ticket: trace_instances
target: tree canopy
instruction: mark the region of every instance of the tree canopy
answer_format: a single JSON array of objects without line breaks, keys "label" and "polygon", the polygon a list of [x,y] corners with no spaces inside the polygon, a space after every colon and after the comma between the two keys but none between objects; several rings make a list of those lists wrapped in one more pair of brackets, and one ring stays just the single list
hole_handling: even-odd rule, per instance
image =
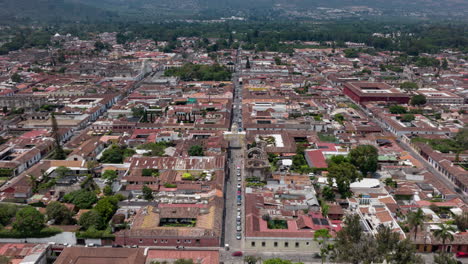
[{"label": "tree canopy", "polygon": [[79,189],[81,190],[74,191],[64,195],[63,199],[65,202],[69,202],[73,204],[79,208],[80,209],[87,209],[91,208],[94,203],[96,203],[97,199],[96,195],[94,192],[85,190],[86,189]]},{"label": "tree canopy", "polygon": [[391,114],[403,114],[407,112],[407,111],[406,107],[399,105],[393,105],[389,107],[389,110]]},{"label": "tree canopy", "polygon": [[130,157],[134,154],[137,153],[132,149],[128,148],[125,146],[112,145],[111,147],[105,150],[102,154],[100,161],[102,163],[123,163],[123,162],[126,157]]},{"label": "tree canopy", "polygon": [[74,223],[73,214],[66,206],[59,202],[55,201],[47,205],[46,210],[46,215],[47,213],[48,220],[54,220],[54,224],[59,225],[68,225]]},{"label": "tree canopy", "polygon": [[101,216],[96,210],[91,210],[82,214],[79,220],[79,225],[85,230],[89,229],[90,227],[94,227],[95,229],[100,230],[105,229],[106,225],[103,218]]},{"label": "tree canopy", "polygon": [[355,166],[349,163],[343,163],[339,165],[333,163],[328,169],[328,181],[330,186],[334,185],[332,184],[334,179],[339,192],[343,197],[350,197],[351,195],[350,188],[350,184],[358,179],[362,179],[362,175],[358,172]]},{"label": "tree canopy", "polygon": [[39,212],[35,207],[28,206],[19,210],[16,214],[15,219],[13,223],[13,228],[19,232],[25,235],[31,235],[40,232],[45,225],[45,219],[44,215]]},{"label": "tree canopy", "polygon": [[118,198],[115,194],[114,196],[108,196],[104,197],[98,201],[96,205],[93,209],[94,210],[99,213],[102,218],[106,220],[110,219],[114,214],[118,207],[117,205],[119,201],[119,196]]},{"label": "tree canopy", "polygon": [[408,92],[414,91],[418,89],[419,88],[417,84],[413,82],[404,82],[400,84],[400,88]]},{"label": "tree canopy", "polygon": [[204,154],[202,146],[198,145],[194,145],[189,148],[188,153],[191,156],[204,156]]},{"label": "tree canopy", "polygon": [[380,263],[384,260],[391,260],[390,263],[396,263],[400,264],[407,263],[423,263],[421,258],[417,255],[414,247],[408,239],[400,241],[398,234],[393,232],[389,227],[379,226],[375,237],[365,233],[361,225],[359,215],[355,214],[346,217],[344,221],[345,227],[338,232],[335,242],[332,254],[332,258],[336,261],[354,263]]},{"label": "tree canopy", "polygon": [[226,67],[222,66],[218,64],[212,65],[201,65],[189,63],[184,65],[180,68],[171,68],[165,71],[165,76],[175,76],[180,77],[181,80],[186,81],[227,81],[231,79],[231,74]]},{"label": "tree canopy", "polygon": [[411,105],[418,106],[426,104],[427,100],[425,96],[423,95],[417,94],[412,97],[410,101]]},{"label": "tree canopy", "polygon": [[378,157],[378,150],[374,146],[370,145],[361,145],[350,151],[349,156],[350,162],[359,169],[363,176],[367,176],[370,172],[370,174],[374,173],[377,169]]},{"label": "tree canopy", "polygon": [[146,200],[150,201],[153,200],[153,192],[151,188],[146,185],[143,185],[142,190],[143,194],[143,198]]}]

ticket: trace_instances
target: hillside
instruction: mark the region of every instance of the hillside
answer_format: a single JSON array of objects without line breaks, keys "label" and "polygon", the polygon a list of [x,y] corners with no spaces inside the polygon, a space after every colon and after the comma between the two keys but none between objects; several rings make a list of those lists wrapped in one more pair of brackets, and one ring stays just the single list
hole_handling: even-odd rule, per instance
[{"label": "hillside", "polygon": [[[433,0],[394,0],[390,1],[386,0],[258,0],[254,1],[248,0],[147,0],[13,0],[0,0],[0,21],[37,21],[93,21],[97,20],[106,21],[138,20],[147,22],[174,19],[215,19],[228,16],[240,16],[252,19],[268,19],[266,20],[305,18],[326,19],[331,18],[365,16],[408,16],[424,18],[429,17],[468,17],[468,1],[458,0],[437,1]],[[329,10],[336,7],[341,10]]]},{"label": "hillside", "polygon": [[99,8],[81,3],[77,1],[67,0],[0,0],[0,21],[4,22],[25,21],[46,21],[50,22],[55,21],[73,21],[77,20],[84,21],[92,21],[97,20],[119,18],[116,14],[108,10],[104,10]]}]

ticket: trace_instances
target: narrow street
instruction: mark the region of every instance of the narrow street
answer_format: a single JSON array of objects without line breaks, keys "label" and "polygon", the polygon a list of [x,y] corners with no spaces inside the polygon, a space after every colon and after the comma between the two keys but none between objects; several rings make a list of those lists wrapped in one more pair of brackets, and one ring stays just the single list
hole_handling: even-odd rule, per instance
[{"label": "narrow street", "polygon": [[[224,244],[221,249],[221,259],[227,261],[224,263],[236,263],[227,260],[235,261],[240,258],[231,256],[232,252],[238,251],[242,251],[243,247],[244,229],[244,190],[243,181],[244,177],[243,154],[244,142],[242,132],[242,85],[239,84],[239,77],[238,73],[242,67],[239,65],[240,59],[238,55],[235,71],[232,75],[232,81],[234,86],[231,125],[231,133],[233,133],[229,139],[229,160],[227,165],[228,169],[228,176],[225,182],[225,208],[224,231]],[[223,247],[229,244],[229,249]],[[239,211],[242,216],[238,219]],[[239,224],[241,228],[238,230]]]}]

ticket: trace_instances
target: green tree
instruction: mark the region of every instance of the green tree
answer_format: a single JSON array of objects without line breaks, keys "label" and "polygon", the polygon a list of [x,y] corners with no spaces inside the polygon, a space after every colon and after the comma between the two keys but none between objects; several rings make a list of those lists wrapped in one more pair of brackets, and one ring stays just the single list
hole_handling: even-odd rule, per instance
[{"label": "green tree", "polygon": [[404,114],[403,117],[402,115],[400,120],[403,122],[410,122],[415,120],[415,116],[412,114]]},{"label": "green tree", "polygon": [[57,121],[53,112],[51,115],[52,134],[55,141],[55,146],[53,158],[57,160],[62,160],[66,159],[66,155],[67,156],[62,147],[61,142],[61,137],[58,130],[58,126]]},{"label": "green tree", "polygon": [[464,212],[460,215],[455,216],[454,220],[454,224],[457,225],[458,229],[462,232],[465,232],[468,228],[468,212]]},{"label": "green tree", "polygon": [[97,200],[96,194],[94,192],[85,190],[86,189],[79,189],[81,190],[74,191],[64,195],[63,199],[65,202],[69,202],[72,203],[80,209],[89,209]]},{"label": "green tree", "polygon": [[179,259],[175,261],[174,264],[194,264],[193,260],[191,259]]},{"label": "green tree", "polygon": [[45,219],[44,215],[39,212],[36,208],[29,206],[21,209],[16,213],[15,219],[12,225],[15,230],[25,235],[31,235],[39,232],[45,225]]},{"label": "green tree", "polygon": [[72,170],[67,167],[63,166],[60,166],[55,169],[55,173],[58,179],[63,178],[68,175],[71,171]]},{"label": "green tree", "polygon": [[323,217],[327,218],[328,217],[329,207],[330,209],[329,205],[324,202],[322,202],[321,210],[322,212]]},{"label": "green tree", "polygon": [[330,253],[331,247],[332,246],[327,243],[328,240],[331,236],[328,229],[319,229],[314,232],[314,240],[318,241],[318,242],[320,245],[320,255],[322,262],[322,264],[324,263],[329,253]]},{"label": "green tree", "polygon": [[348,163],[350,162],[347,156],[341,155],[332,155],[328,161],[329,164],[336,164],[338,165],[344,163]]},{"label": "green tree", "polygon": [[274,259],[270,259],[263,261],[263,264],[293,264],[290,260],[286,260],[278,258],[272,258]]},{"label": "green tree", "polygon": [[361,145],[350,151],[349,156],[350,162],[359,169],[363,176],[367,176],[369,173],[372,174],[377,170],[378,156],[378,149],[371,145]]},{"label": "green tree", "polygon": [[10,257],[6,256],[0,256],[0,264],[10,264],[12,263],[10,259]]},{"label": "green tree", "polygon": [[448,240],[451,241],[455,240],[454,239],[453,233],[457,231],[455,229],[453,226],[446,224],[441,223],[437,226],[439,226],[439,229],[434,230],[434,236],[439,239],[442,240],[442,249],[445,253],[446,249],[446,243],[444,243]]},{"label": "green tree", "polygon": [[119,200],[114,196],[106,196],[98,201],[96,205],[93,209],[97,211],[101,216],[102,218],[106,220],[110,219],[113,215],[117,209],[117,204]]},{"label": "green tree", "polygon": [[16,213],[18,210],[18,206],[13,204],[1,203],[0,204],[0,226],[6,226],[10,224],[12,219],[16,214]]},{"label": "green tree", "polygon": [[358,50],[354,49],[345,49],[344,51],[346,59],[347,58],[357,58],[359,57],[359,53]]},{"label": "green tree", "polygon": [[109,180],[111,182],[115,180],[116,178],[117,180],[117,172],[114,170],[107,170],[102,174],[101,178]]},{"label": "green tree", "polygon": [[445,57],[442,61],[441,68],[444,70],[448,70],[448,62],[446,58]]},{"label": "green tree", "polygon": [[151,188],[146,185],[143,185],[142,190],[144,199],[149,201],[153,200],[154,196],[153,198],[153,192]]},{"label": "green tree", "polygon": [[426,104],[427,100],[425,96],[423,95],[418,94],[416,95],[415,95],[411,98],[410,103],[412,105],[416,106],[420,106]]},{"label": "green tree", "polygon": [[282,61],[280,57],[274,57],[275,63],[277,65],[282,65]]},{"label": "green tree", "polygon": [[345,116],[344,118],[343,114],[338,114],[334,115],[333,119],[341,124],[345,121]]},{"label": "green tree", "polygon": [[130,110],[132,111],[132,116],[138,118],[140,118],[144,116],[146,112],[145,108],[143,107],[134,107]]},{"label": "green tree", "polygon": [[437,264],[456,264],[461,263],[450,254],[448,253],[442,252],[438,254],[434,254],[434,263]]},{"label": "green tree", "polygon": [[104,43],[100,41],[96,41],[94,45],[95,49],[98,51],[106,50],[110,50],[112,49],[110,45],[108,43]]},{"label": "green tree", "polygon": [[377,232],[378,232],[375,237],[377,248],[377,250],[380,255],[381,259],[386,259],[396,248],[400,240],[399,235],[397,232],[393,232],[388,226],[385,226],[381,225],[380,227],[379,225]]},{"label": "green tree", "polygon": [[103,153],[100,160],[101,163],[122,163],[126,157],[129,157],[136,153],[133,149],[130,149],[124,146],[119,146],[114,144],[103,152]]},{"label": "green tree", "polygon": [[355,214],[353,215],[348,215],[344,221],[345,226],[338,232],[335,240],[334,249],[332,256],[336,261],[354,263],[356,264],[361,263],[368,263],[375,262],[378,256],[376,251],[375,242],[372,236],[363,233],[363,230],[360,223],[360,219],[359,215]]},{"label": "green tree", "polygon": [[55,224],[60,225],[69,225],[73,223],[74,221],[73,217],[73,213],[64,205],[60,202],[54,201],[47,205],[46,210],[46,214],[48,218],[48,220],[52,220],[53,219]]},{"label": "green tree", "polygon": [[335,199],[335,194],[333,190],[330,186],[324,186],[322,190],[322,196],[325,200],[330,201],[334,201]]},{"label": "green tree", "polygon": [[100,230],[105,229],[106,225],[103,218],[101,216],[98,212],[94,210],[89,210],[91,211],[86,212],[80,216],[79,222],[78,222],[82,229],[86,230],[92,227],[93,227],[98,230]]},{"label": "green tree", "polygon": [[417,90],[419,88],[417,84],[413,82],[404,82],[400,84],[400,88],[408,92],[411,92]]},{"label": "green tree", "polygon": [[328,180],[329,185],[332,186],[334,179],[338,189],[338,190],[342,197],[351,197],[350,187],[350,183],[354,182],[363,178],[361,174],[357,170],[355,166],[349,163],[343,163],[339,165],[333,164],[329,167]]},{"label": "green tree", "polygon": [[462,150],[468,150],[468,127],[466,127],[462,129],[455,135],[454,139],[457,144],[460,148]]},{"label": "green tree", "polygon": [[191,156],[204,156],[203,148],[199,145],[194,145],[189,148],[188,153]]},{"label": "green tree", "polygon": [[14,73],[11,77],[11,81],[17,83],[18,83],[22,82],[22,78],[21,77],[18,73]]},{"label": "green tree", "polygon": [[244,263],[251,264],[256,264],[260,259],[259,257],[253,256],[249,255],[251,256],[245,256],[244,259]]},{"label": "green tree", "polygon": [[57,61],[61,63],[65,63],[66,62],[66,58],[64,53],[61,51],[58,53]]},{"label": "green tree", "polygon": [[393,105],[389,107],[389,110],[391,114],[405,114],[407,112],[407,108],[400,105]]},{"label": "green tree", "polygon": [[423,211],[422,211],[420,207],[416,212],[410,212],[407,217],[407,220],[410,228],[414,230],[414,240],[416,240],[418,229],[419,227],[423,226],[425,219],[426,218]]},{"label": "green tree", "polygon": [[415,246],[413,245],[409,239],[405,239],[405,240],[399,242],[396,247],[393,254],[390,257],[390,263],[399,264],[423,264],[424,262],[420,256],[416,254]]},{"label": "green tree", "polygon": [[104,185],[103,192],[105,196],[111,196],[113,194],[112,187],[108,185],[106,185],[105,187]]}]

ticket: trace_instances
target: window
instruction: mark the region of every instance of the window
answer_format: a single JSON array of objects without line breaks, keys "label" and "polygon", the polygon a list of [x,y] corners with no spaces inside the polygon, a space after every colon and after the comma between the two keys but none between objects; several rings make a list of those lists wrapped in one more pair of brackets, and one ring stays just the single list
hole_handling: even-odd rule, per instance
[{"label": "window", "polygon": [[140,238],[139,243],[143,243],[143,240],[141,239]]},{"label": "window", "polygon": [[299,242],[295,242],[295,247],[298,248],[299,246]]},{"label": "window", "polygon": [[175,241],[178,243],[180,243],[180,240]]},{"label": "window", "polygon": [[157,239],[154,239],[153,243],[154,242],[156,245],[158,243]]},{"label": "window", "polygon": [[278,246],[278,242],[274,242],[274,247],[277,247]]},{"label": "window", "polygon": [[254,247],[255,247],[255,242],[251,242],[251,246]]},{"label": "window", "polygon": [[266,243],[264,242],[262,242],[262,247],[265,247]]},{"label": "window", "polygon": [[306,242],[307,247],[309,244],[309,242]]},{"label": "window", "polygon": [[287,247],[289,246],[289,243],[287,242],[285,242],[284,246]]}]

